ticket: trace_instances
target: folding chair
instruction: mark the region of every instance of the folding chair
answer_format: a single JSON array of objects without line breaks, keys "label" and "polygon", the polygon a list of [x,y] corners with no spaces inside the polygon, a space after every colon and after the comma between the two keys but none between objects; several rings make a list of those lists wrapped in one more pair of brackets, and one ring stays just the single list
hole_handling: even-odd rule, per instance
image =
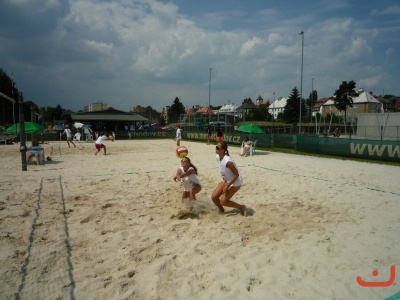
[{"label": "folding chair", "polygon": [[253,140],[251,147],[249,151],[250,152],[250,156],[252,156],[254,154],[256,150],[256,146],[257,140],[255,140],[254,142]]}]

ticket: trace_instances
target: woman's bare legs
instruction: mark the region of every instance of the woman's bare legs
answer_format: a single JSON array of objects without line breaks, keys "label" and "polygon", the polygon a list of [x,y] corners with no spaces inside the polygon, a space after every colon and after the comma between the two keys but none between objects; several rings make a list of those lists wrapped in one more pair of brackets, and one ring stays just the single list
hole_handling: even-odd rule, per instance
[{"label": "woman's bare legs", "polygon": [[36,161],[36,164],[39,165],[40,165],[40,158],[39,154],[29,154],[27,158],[27,164],[29,164],[32,157],[34,157]]},{"label": "woman's bare legs", "polygon": [[195,195],[201,191],[201,186],[196,184],[196,185],[193,186],[190,191],[190,199],[195,201],[196,200],[196,196]]},{"label": "woman's bare legs", "polygon": [[223,192],[223,188],[225,185],[225,183],[224,182],[220,182],[214,190],[211,197],[214,203],[218,208],[221,213],[224,212],[224,209],[222,205],[221,206],[220,196],[221,196]]},{"label": "woman's bare legs", "polygon": [[231,207],[236,208],[240,210],[242,215],[245,216],[246,214],[246,206],[242,205],[230,200],[233,196],[240,188],[240,186],[234,187],[236,186],[231,186],[225,194],[223,192],[223,188],[225,187],[226,183],[224,182],[220,182],[215,189],[212,195],[212,200],[214,203],[218,208],[220,212],[224,212],[224,210],[223,206]]},{"label": "woman's bare legs", "polygon": [[183,191],[182,194],[182,203],[185,203],[185,199],[189,198],[189,206],[190,210],[193,210],[193,201],[196,201],[196,197],[195,195],[201,191],[201,186],[199,185],[194,185],[191,189],[190,191]]}]

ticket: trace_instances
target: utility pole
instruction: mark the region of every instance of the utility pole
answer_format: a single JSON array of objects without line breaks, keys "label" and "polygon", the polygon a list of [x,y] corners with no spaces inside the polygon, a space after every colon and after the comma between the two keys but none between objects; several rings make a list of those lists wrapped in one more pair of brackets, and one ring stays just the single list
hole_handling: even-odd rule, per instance
[{"label": "utility pole", "polygon": [[27,165],[26,154],[27,150],[26,143],[24,120],[24,116],[23,103],[22,96],[20,93],[19,98],[19,113],[20,133],[20,151],[21,155],[22,171],[27,171]]},{"label": "utility pole", "polygon": [[314,95],[313,90],[314,92],[313,87],[313,82],[315,78],[312,78],[312,88],[311,93],[310,112],[310,119],[311,121],[309,122],[312,122],[312,114],[314,102]]},{"label": "utility pole", "polygon": [[304,40],[304,32],[302,31],[301,30],[300,34],[302,37],[302,43],[301,60],[301,76],[300,93],[300,99],[299,104],[300,108],[299,115],[299,134],[301,134],[301,124],[302,106],[302,94],[303,76],[303,58]]},{"label": "utility pole", "polygon": [[209,68],[209,125],[211,121],[211,103],[210,105],[211,101],[210,103],[211,95],[211,76],[212,68]]},{"label": "utility pole", "polygon": [[273,130],[274,128],[275,114],[275,109],[274,111],[275,105],[275,92],[273,92],[273,105],[272,103],[273,109],[272,108],[273,114],[272,112],[273,119]]}]

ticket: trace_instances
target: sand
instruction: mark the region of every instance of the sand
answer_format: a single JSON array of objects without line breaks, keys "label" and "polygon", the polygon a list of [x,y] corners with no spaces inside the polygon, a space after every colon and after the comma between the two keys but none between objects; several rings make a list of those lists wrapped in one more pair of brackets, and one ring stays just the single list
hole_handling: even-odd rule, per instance
[{"label": "sand", "polygon": [[[30,165],[23,173],[18,145],[0,145],[0,299],[383,299],[400,291],[400,274],[389,287],[363,287],[356,282],[357,275],[367,282],[390,281],[390,266],[395,265],[400,273],[400,167],[370,163],[286,154],[257,150],[255,156],[241,157],[237,147],[230,147],[231,155],[237,163],[246,182],[233,199],[247,206],[248,217],[241,216],[238,210],[226,208],[226,214],[219,214],[209,197],[220,178],[215,158],[215,146],[197,142],[181,141],[189,150],[189,156],[197,167],[203,187],[198,195],[194,213],[189,213],[181,202],[182,184],[171,181],[180,161],[175,155],[175,144],[173,140],[106,141],[109,155],[95,154],[94,144],[83,142],[75,148],[68,148],[66,142],[50,142],[44,145],[46,154],[53,158],[43,166]],[[372,276],[373,270],[379,270],[379,276]]]}]

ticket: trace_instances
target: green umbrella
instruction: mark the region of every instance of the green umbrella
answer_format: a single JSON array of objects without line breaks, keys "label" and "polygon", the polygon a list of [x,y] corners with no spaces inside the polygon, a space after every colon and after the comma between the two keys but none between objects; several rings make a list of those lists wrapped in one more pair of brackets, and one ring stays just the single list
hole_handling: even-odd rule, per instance
[{"label": "green umbrella", "polygon": [[251,133],[265,133],[263,129],[256,125],[252,124],[245,124],[240,126],[236,129],[239,131]]},{"label": "green umbrella", "polygon": [[[34,122],[24,122],[25,132],[26,133],[39,133],[45,129],[44,126]],[[20,123],[17,123],[7,128],[5,131],[6,134],[19,134],[20,132]]]},{"label": "green umbrella", "polygon": [[252,133],[265,133],[263,129],[256,125],[252,124],[245,124],[240,126],[236,129],[239,131],[250,133],[250,138]]}]

